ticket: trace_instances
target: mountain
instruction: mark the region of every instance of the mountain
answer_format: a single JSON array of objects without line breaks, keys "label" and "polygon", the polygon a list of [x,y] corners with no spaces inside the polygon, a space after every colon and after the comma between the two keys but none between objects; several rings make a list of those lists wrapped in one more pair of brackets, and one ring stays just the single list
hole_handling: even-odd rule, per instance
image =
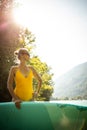
[{"label": "mountain", "polygon": [[80,64],[77,66],[76,66],[66,73],[57,79],[56,79],[55,83],[54,92],[53,96],[59,98],[66,97],[71,98],[80,97],[84,98],[85,96],[87,99],[87,62]]}]

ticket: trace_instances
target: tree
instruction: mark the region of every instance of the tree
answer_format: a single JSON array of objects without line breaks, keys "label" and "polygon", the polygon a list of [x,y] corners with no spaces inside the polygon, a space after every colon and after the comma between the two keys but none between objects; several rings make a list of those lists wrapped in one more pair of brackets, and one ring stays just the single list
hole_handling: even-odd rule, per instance
[{"label": "tree", "polygon": [[[13,5],[13,1],[15,0],[1,0],[0,3],[0,102],[7,101],[11,101],[11,97],[7,89],[7,80],[10,67],[15,64],[14,61],[14,56],[13,54],[15,50],[21,47],[27,47],[31,55],[33,55],[32,50],[33,50],[35,46],[34,41],[35,43],[35,38],[34,34],[31,33],[28,29],[21,27],[18,25],[14,23],[13,18],[11,13],[12,11]],[[30,64],[32,64],[38,71],[41,75],[43,79],[43,84],[42,89],[40,95],[38,99],[41,100],[41,96],[42,98],[46,97],[45,101],[46,100],[49,100],[51,95],[53,91],[52,82],[52,74],[50,74],[50,69],[47,65],[46,63],[42,63],[38,57],[37,56],[33,56],[31,61]],[[36,88],[36,82],[34,79],[34,85]],[[51,88],[51,89],[48,88],[52,87]],[[51,91],[48,91],[49,90]]]},{"label": "tree", "polygon": [[[29,51],[31,53],[32,57],[29,63],[27,64],[31,64],[33,67],[34,65],[34,67],[41,76],[42,78],[42,82],[43,80],[41,91],[39,96],[37,100],[42,100],[49,101],[51,96],[53,92],[53,88],[54,82],[53,84],[52,78],[53,74],[51,73],[50,72],[51,68],[45,63],[42,62],[39,57],[34,55],[32,50],[34,50],[35,46],[35,44],[34,43],[36,38],[34,34],[31,33],[28,29],[24,29],[20,35],[20,40],[24,48],[25,46]],[[37,86],[37,82],[34,78],[34,88],[38,87]]]},{"label": "tree", "polygon": [[18,40],[20,29],[14,22],[12,17],[11,10],[13,6],[13,0],[1,0],[0,3],[0,101],[9,101],[11,99],[7,89],[7,79],[10,66],[13,65],[13,59],[14,59],[13,54],[14,50],[18,47],[16,46],[20,46],[16,43],[18,43]]},{"label": "tree", "polygon": [[[45,63],[41,62],[41,61],[38,56],[35,56],[31,59],[30,63],[33,67],[34,65],[34,68],[38,71],[42,78],[43,83],[42,81],[42,87],[40,93],[40,94],[37,100],[40,100],[49,101],[51,96],[53,92],[53,83],[52,78],[53,74],[49,72],[51,71],[50,70],[51,68]],[[34,80],[34,88],[36,88],[37,84],[36,80]]]}]

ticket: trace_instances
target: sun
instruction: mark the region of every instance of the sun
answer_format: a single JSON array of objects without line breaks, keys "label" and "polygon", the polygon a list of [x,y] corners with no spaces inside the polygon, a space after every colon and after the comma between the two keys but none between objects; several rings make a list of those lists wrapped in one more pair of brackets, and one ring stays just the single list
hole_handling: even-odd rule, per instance
[{"label": "sun", "polygon": [[31,5],[27,2],[25,3],[24,3],[19,7],[13,9],[13,17],[15,22],[20,25],[26,27],[32,26],[34,20],[33,17],[34,13],[33,15],[33,11],[29,5]]}]

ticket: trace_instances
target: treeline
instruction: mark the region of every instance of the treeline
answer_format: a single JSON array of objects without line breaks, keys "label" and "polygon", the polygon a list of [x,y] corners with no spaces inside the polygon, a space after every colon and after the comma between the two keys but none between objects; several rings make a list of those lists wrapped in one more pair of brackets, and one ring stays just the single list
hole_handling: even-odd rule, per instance
[{"label": "treeline", "polygon": [[85,96],[81,96],[71,97],[52,97],[51,100],[87,100],[87,95],[83,95]]}]

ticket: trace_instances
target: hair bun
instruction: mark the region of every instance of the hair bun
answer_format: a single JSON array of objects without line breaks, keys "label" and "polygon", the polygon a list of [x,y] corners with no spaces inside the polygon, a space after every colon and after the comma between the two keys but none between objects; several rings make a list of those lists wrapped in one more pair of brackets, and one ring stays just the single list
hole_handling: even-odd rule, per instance
[{"label": "hair bun", "polygon": [[15,50],[14,55],[18,55],[18,51],[16,51]]}]

